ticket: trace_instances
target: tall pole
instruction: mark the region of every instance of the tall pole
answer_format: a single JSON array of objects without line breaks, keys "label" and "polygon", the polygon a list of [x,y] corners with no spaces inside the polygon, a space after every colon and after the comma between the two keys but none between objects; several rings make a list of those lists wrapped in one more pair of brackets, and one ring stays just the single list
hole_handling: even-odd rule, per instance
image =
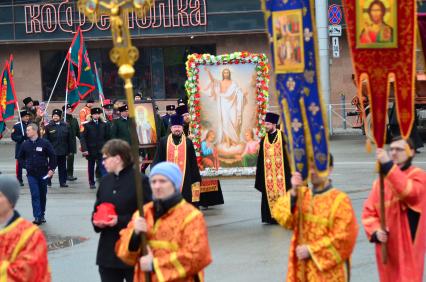
[{"label": "tall pole", "polygon": [[[319,45],[320,76],[320,80],[323,100],[324,104],[328,105],[331,104],[330,93],[330,68],[329,47],[328,24],[328,0],[315,0],[316,21]],[[327,119],[331,120],[331,115],[329,115]]]},{"label": "tall pole", "polygon": [[61,67],[56,79],[54,85],[52,89],[45,108],[44,114],[47,113],[47,110],[50,103],[52,97],[55,90],[60,76],[62,72],[64,67],[67,60],[67,56],[66,56]]},{"label": "tall pole", "polygon": [[[114,47],[110,52],[110,60],[118,66],[118,74],[123,80],[129,111],[129,115],[132,155],[134,160],[135,176],[135,185],[139,215],[144,217],[143,206],[143,184],[139,172],[140,172],[139,149],[139,144],[136,129],[134,98],[132,79],[135,73],[134,64],[139,57],[139,52],[137,48],[132,45],[130,34],[127,22],[129,12],[134,11],[140,16],[153,5],[151,0],[123,0],[97,1],[79,0],[79,7],[89,18],[92,22],[96,22],[99,15],[108,15],[110,20],[112,37]],[[146,234],[142,231],[140,236],[142,255],[147,255]],[[145,282],[151,282],[151,273],[146,271],[145,276]]]}]

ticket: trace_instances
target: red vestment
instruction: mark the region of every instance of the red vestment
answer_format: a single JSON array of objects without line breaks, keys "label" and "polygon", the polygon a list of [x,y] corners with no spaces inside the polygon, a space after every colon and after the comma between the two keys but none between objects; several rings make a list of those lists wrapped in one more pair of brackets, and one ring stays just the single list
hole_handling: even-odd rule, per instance
[{"label": "red vestment", "polygon": [[[154,222],[154,206],[152,202],[145,205],[144,211],[148,229],[147,236],[147,241],[153,253],[154,259],[153,263],[154,271],[151,276],[153,282],[185,282],[204,281],[203,269],[211,263],[212,259],[208,242],[207,229],[202,213],[184,200],[180,200],[182,201],[172,208],[169,211]],[[126,263],[135,266],[134,282],[140,282],[146,281],[144,277],[145,273],[140,270],[139,260],[140,252],[135,252],[129,251],[129,246],[134,229],[132,220],[128,225],[128,227],[120,232],[120,239],[116,244],[116,255]],[[139,216],[137,211],[132,218]]]},{"label": "red vestment", "polygon": [[[291,194],[288,192],[277,200],[272,210],[272,214],[279,224],[288,229],[294,230],[289,253],[288,268],[286,281],[291,282],[301,282],[305,281],[320,282],[349,282],[350,264],[349,260],[355,244],[358,231],[358,227],[353,209],[349,197],[344,193],[336,189],[332,188],[321,193],[314,194],[311,189],[305,187],[301,187],[299,193],[302,199],[298,199],[292,211]],[[296,247],[299,245],[307,245],[310,254],[310,258],[302,261],[296,257]],[[299,215],[301,210],[303,215],[302,220]]]},{"label": "red vestment", "polygon": [[[381,249],[381,244],[376,243],[376,256],[380,278],[381,282],[422,282],[424,263],[426,236],[426,219],[425,215],[426,207],[426,175],[424,171],[418,168],[412,166],[403,172],[398,166],[394,165],[385,178],[385,214],[386,222],[389,232],[387,247],[388,253],[388,261],[386,265],[382,264]],[[380,182],[376,180],[369,196],[365,203],[362,216],[362,221],[368,238],[371,240],[374,234],[380,227]],[[408,208],[420,214],[414,241],[412,239],[408,217]]]},{"label": "red vestment", "polygon": [[11,224],[0,230],[0,281],[29,282],[46,282],[51,281],[51,276],[48,264],[47,249],[46,241],[42,231],[36,226],[21,217],[17,217]]}]

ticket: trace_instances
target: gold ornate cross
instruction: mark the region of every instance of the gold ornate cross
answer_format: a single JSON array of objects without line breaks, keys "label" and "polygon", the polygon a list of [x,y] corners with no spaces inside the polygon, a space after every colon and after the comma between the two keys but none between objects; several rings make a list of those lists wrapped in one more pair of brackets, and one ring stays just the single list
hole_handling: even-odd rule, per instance
[{"label": "gold ornate cross", "polygon": [[[79,0],[78,4],[80,9],[92,22],[96,22],[102,14],[110,17],[112,38],[114,47],[110,52],[110,60],[119,67],[118,74],[124,81],[124,85],[129,111],[129,118],[131,126],[131,142],[132,154],[134,161],[135,170],[140,172],[139,149],[139,143],[136,131],[135,114],[133,85],[131,80],[134,75],[135,71],[133,67],[139,56],[138,49],[132,45],[130,34],[127,21],[129,12],[135,12],[141,16],[151,7],[153,0]],[[139,173],[135,173],[135,186],[137,197],[139,214],[143,217],[143,185]],[[147,253],[145,234],[141,233],[141,243],[143,255]],[[145,281],[151,281],[149,273],[146,273]]]}]

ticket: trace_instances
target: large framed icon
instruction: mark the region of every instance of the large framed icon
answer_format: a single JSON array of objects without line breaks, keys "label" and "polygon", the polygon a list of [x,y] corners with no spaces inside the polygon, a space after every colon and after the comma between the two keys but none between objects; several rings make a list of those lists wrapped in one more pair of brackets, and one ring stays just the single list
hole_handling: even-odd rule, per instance
[{"label": "large framed icon", "polygon": [[398,30],[397,8],[398,0],[356,0],[356,47],[360,49],[375,48],[398,48],[397,28]]},{"label": "large framed icon", "polygon": [[158,135],[156,123],[155,113],[155,109],[154,105],[152,101],[144,101],[135,103],[135,114],[136,130],[138,138],[139,145],[143,147],[151,145],[156,145],[158,141]]},{"label": "large framed icon", "polygon": [[264,120],[268,103],[268,95],[269,69],[267,56],[263,54],[253,54],[246,52],[235,52],[235,53],[216,56],[208,54],[193,54],[188,57],[187,66],[188,79],[186,85],[189,102],[191,118],[191,135],[199,161],[199,165],[202,171],[207,169],[238,172],[242,169],[255,167],[259,148],[259,139],[265,135]]}]

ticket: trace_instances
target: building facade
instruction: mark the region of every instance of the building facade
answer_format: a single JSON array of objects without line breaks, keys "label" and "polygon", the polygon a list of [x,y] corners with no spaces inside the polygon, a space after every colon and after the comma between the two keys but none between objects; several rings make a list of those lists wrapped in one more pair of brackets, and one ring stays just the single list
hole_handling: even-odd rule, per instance
[{"label": "building facade", "polygon": [[[185,62],[188,54],[199,53],[221,54],[236,51],[269,52],[259,1],[255,0],[156,0],[155,4],[147,14],[140,18],[135,14],[129,14],[128,23],[134,45],[140,50],[140,57],[135,66],[136,72],[133,82],[136,90],[157,100],[175,99],[184,95],[184,84],[186,79]],[[85,41],[88,48],[90,60],[96,62],[102,78],[104,93],[107,98],[124,98],[122,81],[117,74],[117,67],[109,60],[109,52],[112,46],[108,17],[101,17],[97,23],[92,23],[77,9],[77,1],[65,0],[48,1],[20,0],[5,0],[0,2],[0,61],[4,62],[11,53],[15,57],[15,83],[19,100],[27,96],[46,101],[49,97],[75,32],[79,26],[84,32]],[[51,101],[60,102],[65,100],[66,67],[59,78],[57,87]]]}]

